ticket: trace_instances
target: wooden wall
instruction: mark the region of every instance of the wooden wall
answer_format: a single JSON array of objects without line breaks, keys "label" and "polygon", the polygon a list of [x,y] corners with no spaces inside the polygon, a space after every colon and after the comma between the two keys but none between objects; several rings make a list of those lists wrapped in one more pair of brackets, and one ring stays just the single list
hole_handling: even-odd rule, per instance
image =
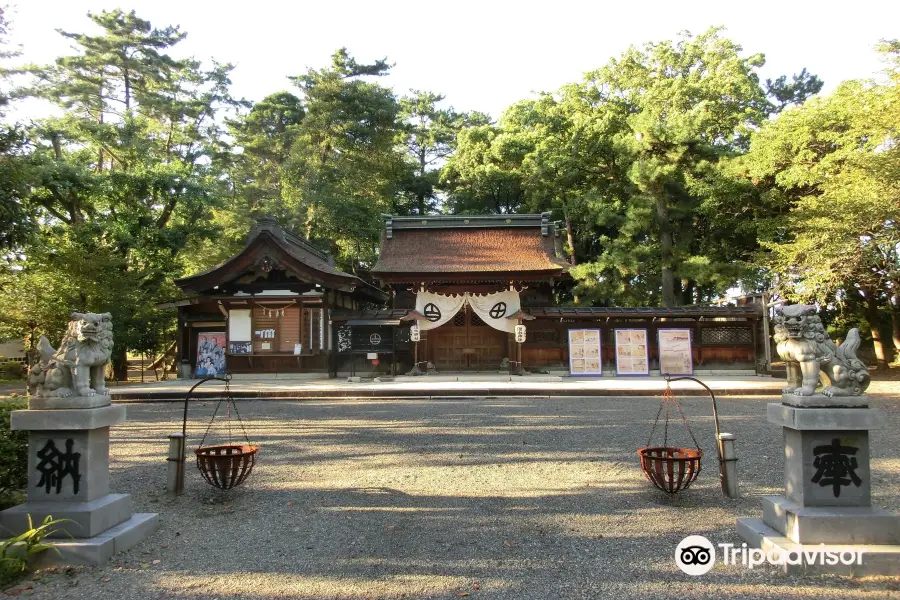
[{"label": "wooden wall", "polygon": [[698,320],[643,320],[639,319],[614,321],[543,319],[539,318],[525,323],[528,331],[527,340],[523,345],[523,362],[526,367],[568,369],[568,329],[601,329],[603,366],[607,369],[615,369],[615,353],[614,330],[625,328],[648,329],[648,351],[651,371],[659,368],[657,334],[659,328],[684,328],[692,330],[692,355],[695,369],[755,369],[757,362],[756,352],[758,335],[758,320],[725,321]]}]

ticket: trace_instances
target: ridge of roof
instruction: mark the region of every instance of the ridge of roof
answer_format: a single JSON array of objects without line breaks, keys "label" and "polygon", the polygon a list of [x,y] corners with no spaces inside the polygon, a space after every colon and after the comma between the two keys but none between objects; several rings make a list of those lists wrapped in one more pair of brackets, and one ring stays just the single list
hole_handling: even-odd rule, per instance
[{"label": "ridge of roof", "polygon": [[274,217],[266,216],[258,219],[256,223],[252,226],[245,243],[245,247],[250,245],[251,242],[262,233],[267,231],[284,242],[298,247],[322,260],[327,262],[333,266],[333,258],[329,252],[321,250],[310,243],[305,239],[279,225]]},{"label": "ridge of roof", "polygon": [[242,249],[235,255],[201,272],[174,280],[175,284],[180,287],[187,285],[193,280],[209,275],[235,261],[264,233],[268,234],[286,252],[297,260],[317,270],[330,275],[363,281],[358,276],[342,271],[334,266],[334,261],[330,253],[320,250],[304,239],[278,225],[273,217],[262,217],[252,226]]},{"label": "ridge of roof", "polygon": [[555,233],[556,223],[550,221],[551,212],[528,214],[469,215],[433,215],[411,216],[396,216],[388,214],[382,214],[388,239],[392,239],[394,231],[403,230],[438,229],[508,228],[531,227],[540,227],[542,236],[551,236]]}]

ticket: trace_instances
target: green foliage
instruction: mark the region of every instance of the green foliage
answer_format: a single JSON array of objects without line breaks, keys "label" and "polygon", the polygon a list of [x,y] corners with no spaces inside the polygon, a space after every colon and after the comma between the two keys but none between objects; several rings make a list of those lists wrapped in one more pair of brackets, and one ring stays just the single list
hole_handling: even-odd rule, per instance
[{"label": "green foliage", "polygon": [[127,351],[151,351],[163,345],[173,323],[155,312],[152,305],[173,295],[172,279],[180,273],[179,255],[193,238],[211,237],[215,230],[210,218],[226,191],[221,171],[227,151],[217,115],[239,105],[228,94],[230,66],[216,64],[208,71],[193,59],[175,59],[167,53],[186,36],[176,26],[157,29],[135,15],[117,10],[90,16],[100,35],[59,32],[73,43],[77,53],[59,58],[54,65],[28,67],[34,79],[27,93],[56,103],[64,112],[63,116],[44,120],[28,130],[32,184],[22,209],[35,213],[39,232],[22,245],[0,285],[0,309],[5,333],[28,339],[33,346],[36,334],[45,333],[57,341],[71,310],[112,311],[116,326],[115,364],[121,375]]},{"label": "green foliage", "polygon": [[[634,47],[577,83],[508,108],[498,124],[483,124],[460,131],[456,152],[447,162],[441,178],[449,193],[447,208],[454,212],[506,212],[551,210],[565,224],[567,249],[576,265],[571,272],[578,282],[574,296],[581,301],[605,304],[655,304],[692,303],[710,299],[738,282],[753,283],[759,275],[751,262],[759,248],[757,227],[749,214],[770,212],[734,161],[748,148],[750,135],[777,107],[768,100],[755,72],[764,62],[762,55],[743,56],[741,47],[712,29],[698,36]],[[816,88],[818,80],[803,71],[791,85],[780,79],[769,85],[778,103],[799,101]]]},{"label": "green foliage", "polygon": [[478,114],[466,115],[458,113],[451,108],[443,110],[437,106],[446,99],[442,95],[411,89],[413,95],[405,97],[400,100],[403,127],[400,133],[400,142],[407,150],[406,158],[412,169],[410,179],[405,183],[406,193],[412,198],[412,207],[416,213],[423,215],[436,210],[438,199],[437,194],[440,172],[439,165],[453,154],[456,145],[457,135],[463,126],[487,121],[486,116]]},{"label": "green foliage", "polygon": [[398,205],[400,185],[408,169],[396,149],[395,142],[401,129],[399,103],[391,90],[367,79],[386,75],[390,68],[385,59],[369,64],[359,64],[344,48],[334,53],[330,68],[318,70],[311,69],[305,74],[291,78],[302,94],[305,116],[298,126],[296,142],[291,149],[285,176],[296,220],[285,224],[324,244],[329,244],[341,264],[348,269],[372,263],[375,257],[381,228],[380,213],[403,212]]},{"label": "green foliage", "polygon": [[14,361],[7,361],[3,362],[0,362],[0,378],[7,379],[19,379],[23,378],[25,374],[25,370],[22,363]]},{"label": "green foliage", "polygon": [[785,216],[768,227],[763,242],[766,252],[761,258],[772,270],[776,291],[792,300],[838,304],[866,318],[874,341],[877,360],[883,366],[888,360],[880,332],[881,309],[891,307],[894,326],[898,328],[897,295],[900,288],[900,232],[896,226],[900,217],[900,104],[900,69],[897,60],[900,50],[895,42],[882,45],[890,64],[887,81],[846,81],[827,97],[811,99],[801,106],[784,111],[755,135],[746,163],[750,175],[764,194],[787,208]]},{"label": "green foliage", "polygon": [[0,509],[4,509],[19,503],[19,491],[27,488],[28,436],[28,431],[14,431],[10,429],[10,413],[14,410],[27,409],[27,401],[18,400],[0,400]]},{"label": "green foliage", "polygon": [[48,537],[60,531],[59,524],[72,521],[68,519],[55,519],[48,515],[39,526],[35,527],[32,522],[30,514],[28,517],[29,529],[18,536],[6,540],[0,543],[0,585],[8,585],[15,582],[27,572],[29,563],[38,555],[48,550],[54,550],[58,552],[52,545],[44,541]]}]

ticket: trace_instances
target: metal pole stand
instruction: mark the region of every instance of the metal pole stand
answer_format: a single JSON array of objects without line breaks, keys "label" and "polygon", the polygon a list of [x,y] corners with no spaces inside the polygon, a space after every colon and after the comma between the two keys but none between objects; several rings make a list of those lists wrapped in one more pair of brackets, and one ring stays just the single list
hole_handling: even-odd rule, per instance
[{"label": "metal pole stand", "polygon": [[[700,380],[689,376],[672,377],[668,374],[664,374],[668,385],[676,381],[688,380],[696,382],[708,392],[712,402],[714,424],[715,428],[716,444],[719,466],[720,482],[723,494],[727,497],[737,497],[738,491],[735,464],[737,460],[734,450],[734,434],[720,433],[717,403],[712,389]],[[726,447],[730,453],[726,455]]]},{"label": "metal pole stand", "polygon": [[722,467],[722,485],[723,491],[727,497],[734,498],[739,497],[738,481],[736,467],[737,462],[734,445],[735,435],[728,433],[720,433],[718,437]]},{"label": "metal pole stand", "polygon": [[183,495],[184,491],[185,475],[185,448],[186,436],[182,433],[169,434],[168,469],[168,492],[175,495]]}]

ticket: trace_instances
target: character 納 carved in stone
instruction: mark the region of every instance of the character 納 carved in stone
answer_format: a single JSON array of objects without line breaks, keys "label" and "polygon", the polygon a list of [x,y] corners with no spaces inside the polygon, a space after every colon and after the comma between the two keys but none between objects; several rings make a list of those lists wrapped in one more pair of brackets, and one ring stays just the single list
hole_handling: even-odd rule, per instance
[{"label": "character \u7d0d carved in stone", "polygon": [[39,343],[40,360],[31,367],[28,376],[28,388],[30,395],[38,397],[58,397],[108,395],[108,391],[105,385],[105,370],[110,358],[113,345],[111,313],[72,313],[68,327],[58,350],[54,350],[46,338],[42,336]]},{"label": "character \u7d0d carved in stone", "polygon": [[48,439],[44,447],[37,452],[38,461],[35,469],[42,474],[36,487],[43,487],[48,495],[54,487],[58,495],[62,490],[63,482],[66,476],[71,476],[73,485],[73,493],[77,494],[79,490],[79,484],[81,477],[79,468],[81,453],[73,452],[74,439],[67,439],[65,443],[66,449],[65,454],[59,450],[52,439]]},{"label": "character \u7d0d carved in stone", "polygon": [[779,356],[786,362],[788,385],[782,392],[803,396],[813,395],[821,380],[824,396],[857,396],[863,394],[870,382],[870,376],[864,364],[855,356],[861,342],[858,328],[851,329],[843,343],[838,347],[828,337],[814,306],[806,305],[790,305],[776,308],[774,336]]}]

